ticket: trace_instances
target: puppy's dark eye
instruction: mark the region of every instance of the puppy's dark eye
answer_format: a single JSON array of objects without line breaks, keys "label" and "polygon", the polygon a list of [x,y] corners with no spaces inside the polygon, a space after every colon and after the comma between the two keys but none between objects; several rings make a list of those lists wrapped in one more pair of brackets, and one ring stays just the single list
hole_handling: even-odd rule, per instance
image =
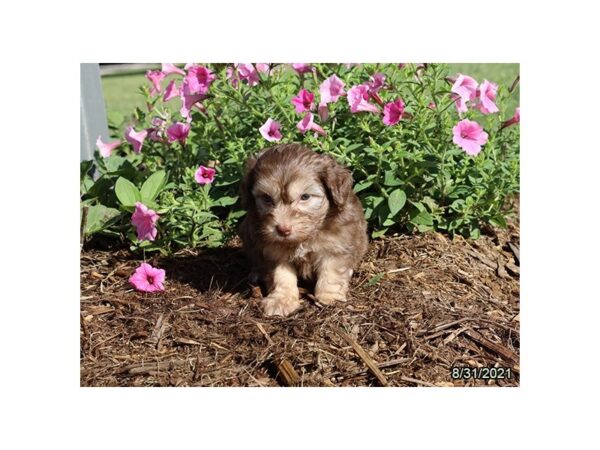
[{"label": "puppy's dark eye", "polygon": [[265,194],[264,193],[261,197],[262,201],[267,204],[273,204],[273,200],[269,195]]},{"label": "puppy's dark eye", "polygon": [[301,200],[305,201],[309,199],[310,197],[310,195],[305,193],[306,194],[302,194],[301,198],[300,196]]}]

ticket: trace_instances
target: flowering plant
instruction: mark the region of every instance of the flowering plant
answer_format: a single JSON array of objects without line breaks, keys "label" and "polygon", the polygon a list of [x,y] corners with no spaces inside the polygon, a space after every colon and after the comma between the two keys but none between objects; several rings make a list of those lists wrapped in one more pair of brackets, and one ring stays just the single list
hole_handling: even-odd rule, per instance
[{"label": "flowering plant", "polygon": [[[86,235],[100,233],[130,240],[133,249],[169,251],[185,246],[218,246],[235,233],[237,221],[244,214],[239,205],[238,191],[245,160],[263,148],[279,143],[300,142],[317,151],[329,153],[353,171],[354,189],[362,201],[373,238],[390,232],[440,230],[477,238],[483,225],[505,226],[513,195],[519,191],[519,134],[520,110],[508,110],[506,104],[515,94],[512,88],[487,80],[476,80],[466,74],[450,74],[444,64],[258,64],[163,64],[162,69],[147,72],[147,84],[140,88],[147,108],[135,110],[128,120],[112,120],[113,139],[107,142],[99,138],[94,161],[81,164],[81,205],[87,208]],[[98,176],[91,176],[95,166]]]}]

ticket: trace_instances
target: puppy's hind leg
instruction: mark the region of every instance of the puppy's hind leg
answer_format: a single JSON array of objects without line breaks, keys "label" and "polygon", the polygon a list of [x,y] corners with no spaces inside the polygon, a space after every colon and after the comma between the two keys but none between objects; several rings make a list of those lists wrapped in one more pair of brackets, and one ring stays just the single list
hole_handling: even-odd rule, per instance
[{"label": "puppy's hind leg", "polygon": [[328,257],[321,261],[317,273],[317,282],[315,288],[315,295],[319,302],[327,305],[337,301],[346,301],[346,295],[348,290],[350,278],[353,272],[344,259],[345,258]]},{"label": "puppy's hind leg", "polygon": [[262,307],[265,315],[270,316],[276,315],[287,316],[299,308],[301,305],[299,298],[299,290],[297,284],[297,271],[289,262],[285,262],[278,265],[274,270],[272,277],[272,281],[268,287],[270,293],[262,301]]}]

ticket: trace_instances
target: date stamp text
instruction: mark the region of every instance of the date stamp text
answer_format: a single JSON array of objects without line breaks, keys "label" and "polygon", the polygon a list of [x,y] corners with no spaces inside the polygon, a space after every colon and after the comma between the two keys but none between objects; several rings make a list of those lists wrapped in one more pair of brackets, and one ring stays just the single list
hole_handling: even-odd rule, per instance
[{"label": "date stamp text", "polygon": [[511,379],[514,377],[513,370],[509,367],[479,367],[453,366],[450,375],[453,380],[467,380],[471,379],[486,380]]}]

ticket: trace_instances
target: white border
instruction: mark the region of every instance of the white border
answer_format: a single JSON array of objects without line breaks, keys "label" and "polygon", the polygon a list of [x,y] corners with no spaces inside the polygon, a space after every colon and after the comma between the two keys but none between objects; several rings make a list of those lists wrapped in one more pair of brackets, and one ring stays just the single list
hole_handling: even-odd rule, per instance
[{"label": "white border", "polygon": [[[597,63],[592,42],[598,42],[597,16],[583,2],[571,1],[567,8],[547,3],[460,1],[340,3],[306,0],[299,2],[118,2],[109,0],[80,9],[74,4],[24,2],[6,8],[6,26],[0,31],[7,63],[3,68],[3,156],[3,241],[6,251],[3,282],[3,380],[4,439],[20,447],[161,448],[188,445],[220,448],[266,446],[357,448],[395,446],[427,448],[590,447],[596,418],[583,407],[598,392],[595,380],[598,300],[596,278],[598,246],[594,230],[598,188]],[[163,61],[369,61],[520,62],[522,71],[522,358],[522,387],[507,389],[79,389],[78,298],[79,294],[77,164],[78,144],[78,74],[80,62]]]}]

